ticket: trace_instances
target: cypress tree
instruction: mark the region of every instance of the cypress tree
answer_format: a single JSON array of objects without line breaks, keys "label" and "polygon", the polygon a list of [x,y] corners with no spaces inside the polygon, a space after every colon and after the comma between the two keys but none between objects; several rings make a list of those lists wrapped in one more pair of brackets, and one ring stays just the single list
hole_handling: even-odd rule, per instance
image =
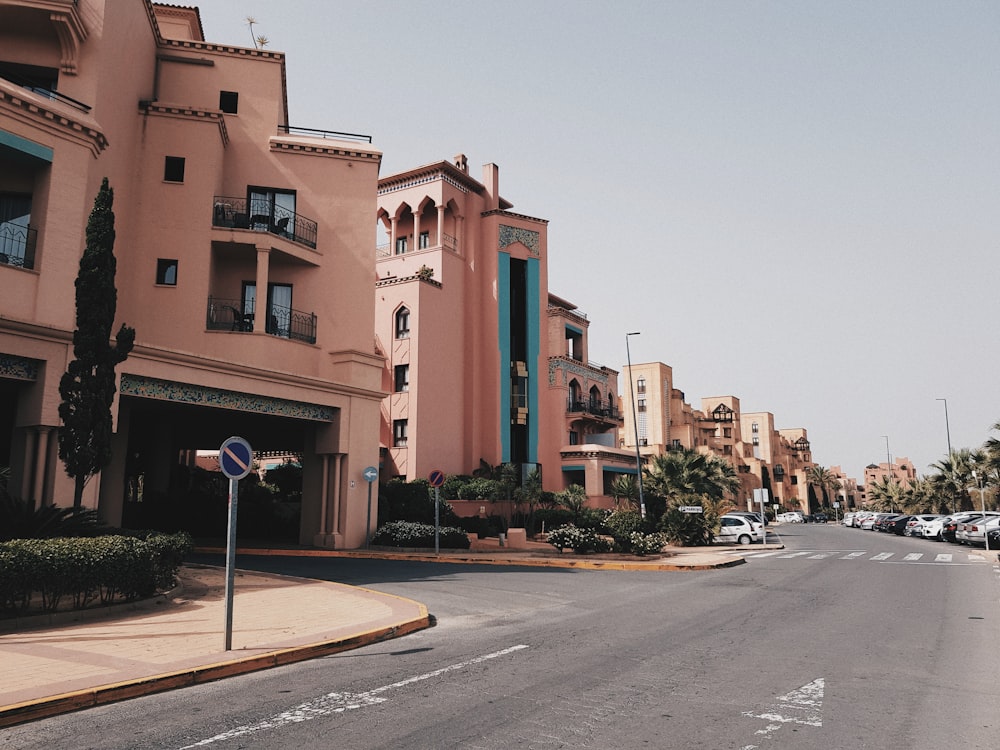
[{"label": "cypress tree", "polygon": [[86,244],[76,281],[76,328],[73,335],[74,358],[61,378],[59,415],[63,426],[59,433],[59,456],[68,475],[74,479],[74,508],[81,508],[83,490],[87,481],[110,462],[112,430],[111,407],[115,393],[115,367],[127,358],[134,345],[135,330],[123,324],[117,333],[115,345],[110,344],[110,335],[116,313],[117,293],[115,285],[116,259],[113,252],[115,237],[113,205],[113,192],[105,176],[95,201],[86,229]]}]

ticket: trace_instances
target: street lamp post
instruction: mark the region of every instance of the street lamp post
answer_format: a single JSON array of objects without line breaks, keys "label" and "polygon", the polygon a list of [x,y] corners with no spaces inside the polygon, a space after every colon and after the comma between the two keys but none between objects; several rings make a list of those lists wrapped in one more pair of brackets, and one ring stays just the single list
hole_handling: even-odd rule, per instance
[{"label": "street lamp post", "polygon": [[636,404],[633,381],[634,380],[631,363],[629,344],[629,337],[633,335],[639,335],[641,332],[630,332],[626,334],[626,344],[629,382],[632,405],[636,455],[640,512],[642,518],[645,519],[646,515],[646,509],[644,499],[642,479],[642,466],[639,445]]},{"label": "street lamp post", "polygon": [[953,475],[954,473],[953,455],[950,437],[950,426],[948,414],[947,398],[939,398],[935,400],[943,401],[944,405],[944,409],[946,422],[946,433],[948,449],[948,464],[951,468]]},{"label": "street lamp post", "polygon": [[[894,482],[895,480],[893,469],[891,461],[891,455],[889,449],[889,440],[888,436],[881,436],[886,440],[887,460],[887,487],[890,476]],[[894,503],[890,500],[890,507],[894,512]]]},{"label": "street lamp post", "polygon": [[989,518],[986,514],[986,509],[983,479],[975,469],[970,472],[972,477],[977,483],[980,494],[983,516],[984,540],[985,548],[987,552],[990,551],[988,531],[986,527],[986,522]]}]

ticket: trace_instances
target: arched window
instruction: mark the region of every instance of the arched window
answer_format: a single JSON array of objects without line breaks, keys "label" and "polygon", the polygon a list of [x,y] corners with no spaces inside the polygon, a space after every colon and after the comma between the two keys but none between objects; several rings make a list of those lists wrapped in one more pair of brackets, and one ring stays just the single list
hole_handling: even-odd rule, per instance
[{"label": "arched window", "polygon": [[407,307],[402,307],[396,312],[395,319],[394,334],[396,339],[404,339],[409,338],[410,332],[410,312]]},{"label": "arched window", "polygon": [[581,401],[581,387],[576,379],[572,379],[569,384],[569,396],[571,404],[576,405]]}]

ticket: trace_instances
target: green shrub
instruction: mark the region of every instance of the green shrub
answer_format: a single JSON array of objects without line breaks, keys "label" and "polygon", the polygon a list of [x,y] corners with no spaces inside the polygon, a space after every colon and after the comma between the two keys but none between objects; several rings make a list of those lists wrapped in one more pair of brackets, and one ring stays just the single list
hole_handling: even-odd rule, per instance
[{"label": "green shrub", "polygon": [[[383,525],[376,532],[372,539],[373,544],[384,546],[401,547],[435,547],[435,525],[400,521],[394,521]],[[439,527],[438,546],[450,549],[469,549],[470,543],[467,534],[463,529],[454,527]]]},{"label": "green shrub", "polygon": [[35,507],[33,503],[14,497],[4,488],[0,486],[0,541],[15,539],[32,539],[77,536],[88,536],[99,532],[103,525],[94,509],[78,509],[53,506]]},{"label": "green shrub", "polygon": [[561,551],[567,548],[572,549],[575,553],[580,554],[607,552],[611,551],[611,543],[605,538],[599,535],[592,529],[580,528],[571,524],[567,524],[547,533],[547,541]]},{"label": "green shrub", "polygon": [[627,545],[632,534],[643,530],[645,523],[640,512],[628,509],[620,509],[612,512],[604,519],[604,526],[617,542],[623,546]]},{"label": "green shrub", "polygon": [[674,507],[667,509],[660,519],[659,528],[664,534],[668,542],[682,546],[703,546],[711,544],[714,537],[713,531],[704,514],[694,513],[684,513]]},{"label": "green shrub", "polygon": [[633,554],[640,556],[659,553],[666,543],[665,536],[661,533],[654,533],[648,534],[637,531],[631,533],[629,539],[629,545]]},{"label": "green shrub", "polygon": [[538,508],[534,514],[534,521],[538,524],[539,530],[551,530],[572,523],[574,519],[574,515],[571,511],[561,508]]},{"label": "green shrub", "polygon": [[92,538],[21,539],[0,543],[0,606],[7,610],[24,610],[29,606],[33,592],[41,594],[43,610],[50,611],[57,609],[61,601],[68,596],[73,598],[73,608],[82,608],[100,596],[102,603],[110,603],[118,599],[129,601],[150,595],[172,585],[178,569],[193,547],[190,535],[180,532],[172,535],[148,534],[144,540],[136,536],[108,535]]}]

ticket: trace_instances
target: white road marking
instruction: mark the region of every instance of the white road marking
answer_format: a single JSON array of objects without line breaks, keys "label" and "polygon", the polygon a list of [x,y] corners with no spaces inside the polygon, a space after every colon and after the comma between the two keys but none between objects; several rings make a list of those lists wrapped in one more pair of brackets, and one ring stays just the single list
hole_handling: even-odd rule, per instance
[{"label": "white road marking", "polygon": [[812,555],[807,559],[825,559],[829,557],[835,553],[829,552],[825,553],[821,553]]},{"label": "white road marking", "polygon": [[840,559],[845,560],[854,559],[859,557],[865,554],[865,552],[852,552],[840,558]]},{"label": "white road marking", "polygon": [[246,735],[279,728],[287,725],[384,702],[386,698],[378,697],[378,694],[458,670],[528,648],[528,646],[521,644],[455,664],[358,694],[348,693],[330,693],[302,704],[272,717],[253,724],[242,725],[228,731],[183,747],[179,750],[189,750]]},{"label": "white road marking", "polygon": [[780,555],[777,559],[786,559],[798,557],[810,554],[810,551],[806,551],[804,552],[797,552],[788,554]]},{"label": "white road marking", "polygon": [[[748,711],[741,712],[743,716],[765,720],[769,723],[763,728],[754,733],[769,740],[776,731],[786,724],[795,724],[818,727],[822,727],[822,717],[821,712],[825,686],[824,678],[817,679],[789,693],[775,697],[780,702],[761,714]],[[741,750],[754,750],[757,745],[747,745]]]},{"label": "white road marking", "polygon": [[935,562],[952,562],[952,554],[948,553],[937,554],[935,558]]},{"label": "white road marking", "polygon": [[880,553],[868,559],[875,561],[880,561],[887,560],[892,557],[894,553]]},{"label": "white road marking", "polygon": [[903,559],[905,561],[915,561],[921,559],[924,555],[921,553],[910,553],[905,555]]}]

